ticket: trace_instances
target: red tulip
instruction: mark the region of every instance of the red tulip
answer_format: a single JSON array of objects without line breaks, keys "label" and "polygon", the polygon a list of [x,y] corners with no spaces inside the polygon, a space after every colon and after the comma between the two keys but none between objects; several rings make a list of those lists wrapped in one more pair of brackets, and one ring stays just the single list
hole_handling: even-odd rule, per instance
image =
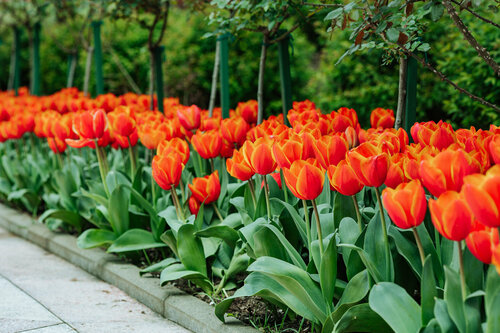
[{"label": "red tulip", "polygon": [[296,134],[288,139],[284,139],[279,141],[274,142],[272,148],[273,156],[277,164],[281,168],[289,168],[290,166],[295,160],[302,159],[303,153],[303,145],[300,139]]},{"label": "red tulip", "polygon": [[180,155],[175,152],[170,152],[169,154],[157,155],[153,158],[152,167],[152,173],[153,177],[156,182],[161,188],[165,190],[169,190],[178,185],[180,181],[182,173],[183,166]]},{"label": "red tulip", "polygon": [[200,127],[201,119],[201,111],[199,107],[195,105],[188,107],[179,107],[177,110],[177,115],[181,125],[188,131],[194,130]]},{"label": "red tulip", "polygon": [[166,155],[172,152],[178,153],[180,155],[182,164],[186,165],[188,161],[190,156],[190,152],[188,144],[186,141],[180,138],[173,138],[170,140],[165,140],[160,142],[157,148],[157,155]]},{"label": "red tulip", "polygon": [[245,160],[255,173],[262,175],[266,175],[275,171],[277,165],[273,157],[272,152],[272,141],[263,137],[264,138],[259,138],[254,142],[249,141],[245,141],[244,145],[242,146],[241,151],[245,159]]},{"label": "red tulip", "polygon": [[200,203],[192,196],[191,196],[188,201],[188,206],[191,213],[192,214],[196,216],[197,216],[198,212],[200,208]]},{"label": "red tulip", "polygon": [[347,160],[358,178],[365,186],[378,187],[382,185],[386,179],[389,166],[389,156],[385,153],[381,153],[373,144],[366,142],[347,153]]},{"label": "red tulip", "polygon": [[215,172],[209,175],[202,177],[194,178],[192,184],[187,184],[192,193],[192,197],[197,200],[197,201],[206,205],[213,202],[217,200],[220,194],[221,189],[220,184],[218,171],[216,170]]},{"label": "red tulip", "polygon": [[334,135],[332,136],[324,136],[319,139],[315,141],[314,150],[316,158],[323,168],[327,169],[331,165],[337,165],[340,161],[345,159],[345,156],[349,148],[347,141],[343,137],[339,135]]},{"label": "red tulip", "polygon": [[258,102],[255,100],[250,100],[246,102],[239,102],[235,111],[235,113],[239,116],[243,117],[248,124],[253,124],[257,122],[258,108]]},{"label": "red tulip", "polygon": [[439,233],[448,239],[455,241],[460,241],[466,238],[472,228],[472,214],[467,205],[462,195],[454,191],[447,191],[440,195],[437,200],[431,199],[429,201],[429,205],[432,221]]},{"label": "red tulip", "polygon": [[338,163],[337,167],[334,165],[330,165],[327,171],[327,173],[331,186],[338,192],[342,194],[347,196],[351,196],[356,194],[362,190],[364,186],[358,179],[350,165],[344,160],[343,160]]},{"label": "red tulip", "polygon": [[412,182],[399,184],[395,189],[389,188],[384,189],[382,195],[383,204],[387,212],[391,219],[399,228],[406,229],[414,228],[421,224],[425,216],[427,205],[424,188],[422,186],[419,180],[410,181]]},{"label": "red tulip", "polygon": [[76,133],[83,139],[99,139],[103,137],[108,127],[108,122],[107,117],[105,111],[101,109],[96,110],[83,112],[75,115],[73,119],[73,128]]},{"label": "red tulip", "polygon": [[490,155],[492,159],[496,164],[500,164],[500,134],[496,134],[493,138],[489,143],[488,147],[489,149]]},{"label": "red tulip", "polygon": [[245,181],[251,178],[255,173],[245,160],[243,155],[239,150],[234,150],[232,158],[227,159],[226,162],[227,170],[230,175],[242,181]]},{"label": "red tulip", "polygon": [[191,142],[194,148],[202,158],[207,159],[213,158],[217,157],[220,153],[222,146],[222,139],[220,135],[218,130],[211,130],[206,132],[197,131],[195,135],[191,138]]},{"label": "red tulip", "polygon": [[476,223],[475,227],[466,238],[466,243],[469,250],[477,259],[486,264],[490,264],[492,260],[492,251],[496,245],[500,244],[499,237],[498,228],[490,228],[485,226],[480,223]]},{"label": "red tulip", "polygon": [[377,109],[372,110],[370,117],[370,121],[372,128],[392,128],[394,125],[395,119],[394,115],[394,111],[390,109],[379,108],[375,108]]},{"label": "red tulip", "polygon": [[248,124],[243,117],[237,117],[233,118],[229,118],[222,120],[220,129],[222,137],[234,146],[240,147],[246,139],[246,135],[250,128]]},{"label": "red tulip", "polygon": [[289,168],[284,168],[283,172],[286,184],[290,190],[297,198],[305,200],[313,200],[320,195],[323,189],[324,179],[325,177],[324,170],[315,159],[311,158],[306,160],[297,160],[293,162]]}]

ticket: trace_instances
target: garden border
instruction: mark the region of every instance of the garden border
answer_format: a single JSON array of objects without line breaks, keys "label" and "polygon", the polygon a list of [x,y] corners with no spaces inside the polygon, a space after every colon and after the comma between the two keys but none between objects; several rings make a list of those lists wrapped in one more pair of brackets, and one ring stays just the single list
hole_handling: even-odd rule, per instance
[{"label": "garden border", "polygon": [[76,237],[66,234],[61,234],[50,231],[45,225],[36,223],[29,215],[8,207],[0,203],[0,226],[17,235],[68,261],[95,276],[117,287],[164,317],[196,333],[245,333],[258,332],[257,330],[232,317],[227,317],[225,325],[216,318],[213,307],[199,299],[182,291],[174,286],[160,287],[159,279],[140,277],[139,268],[134,265],[123,262],[118,258],[99,249],[82,250],[76,246]]}]

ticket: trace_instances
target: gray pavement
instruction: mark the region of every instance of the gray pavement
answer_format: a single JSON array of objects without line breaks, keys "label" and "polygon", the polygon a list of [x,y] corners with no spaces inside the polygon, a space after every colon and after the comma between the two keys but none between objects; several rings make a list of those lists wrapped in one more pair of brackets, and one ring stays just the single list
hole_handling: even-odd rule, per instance
[{"label": "gray pavement", "polygon": [[136,332],[189,333],[186,329],[162,317],[117,288],[102,281],[73,265],[37,246],[15,236],[0,228],[0,333],[31,332],[38,333],[95,332]]}]

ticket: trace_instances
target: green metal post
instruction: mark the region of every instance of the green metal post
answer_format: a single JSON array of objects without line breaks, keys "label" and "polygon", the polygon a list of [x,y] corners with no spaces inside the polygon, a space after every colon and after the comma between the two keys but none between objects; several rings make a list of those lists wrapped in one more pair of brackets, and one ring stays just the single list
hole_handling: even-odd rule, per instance
[{"label": "green metal post", "polygon": [[408,61],[406,93],[405,122],[405,130],[409,133],[412,126],[416,120],[416,113],[417,81],[417,62],[414,58],[410,57]]},{"label": "green metal post", "polygon": [[164,113],[164,109],[163,100],[164,99],[163,92],[163,82],[162,65],[163,61],[162,57],[164,49],[164,46],[160,46],[153,49],[154,54],[154,65],[156,86],[157,100],[158,108],[160,112]]},{"label": "green metal post", "polygon": [[95,71],[96,77],[96,92],[98,96],[104,93],[103,79],[102,58],[102,54],[101,35],[100,28],[102,24],[102,21],[93,21],[92,23],[94,42]]},{"label": "green metal post", "polygon": [[229,118],[229,78],[228,49],[228,42],[230,34],[226,33],[218,37],[217,39],[220,43],[220,90],[221,88],[220,94],[221,98],[222,118]]},{"label": "green metal post", "polygon": [[289,49],[290,35],[287,35],[286,37],[278,42],[278,48],[280,76],[281,86],[282,104],[284,120],[286,125],[289,126],[287,115],[288,110],[292,109],[292,100],[290,62]]},{"label": "green metal post", "polygon": [[31,94],[36,96],[40,96],[40,80],[41,82],[40,73],[40,39],[41,25],[38,21],[34,26],[33,35],[33,48],[32,69],[33,73],[32,76],[31,89]]},{"label": "green metal post", "polygon": [[18,27],[14,27],[14,45],[15,49],[14,62],[14,83],[13,87],[15,92],[16,97],[18,95],[18,91],[20,84],[20,45],[21,31]]}]

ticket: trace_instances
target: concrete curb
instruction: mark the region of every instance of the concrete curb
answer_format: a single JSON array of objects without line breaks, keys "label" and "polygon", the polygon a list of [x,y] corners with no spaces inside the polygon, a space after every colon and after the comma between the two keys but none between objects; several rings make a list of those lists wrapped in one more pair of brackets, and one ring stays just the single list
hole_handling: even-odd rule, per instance
[{"label": "concrete curb", "polygon": [[172,286],[160,287],[159,279],[140,277],[138,267],[122,262],[118,258],[99,249],[84,250],[77,247],[75,236],[54,233],[41,224],[37,224],[29,215],[19,212],[4,205],[0,204],[0,226],[15,234],[32,242],[46,250],[53,253],[105,281],[117,287],[166,318],[196,333],[254,333],[258,331],[231,317],[226,318],[226,324],[221,323],[214,314],[214,308],[201,300]]}]

